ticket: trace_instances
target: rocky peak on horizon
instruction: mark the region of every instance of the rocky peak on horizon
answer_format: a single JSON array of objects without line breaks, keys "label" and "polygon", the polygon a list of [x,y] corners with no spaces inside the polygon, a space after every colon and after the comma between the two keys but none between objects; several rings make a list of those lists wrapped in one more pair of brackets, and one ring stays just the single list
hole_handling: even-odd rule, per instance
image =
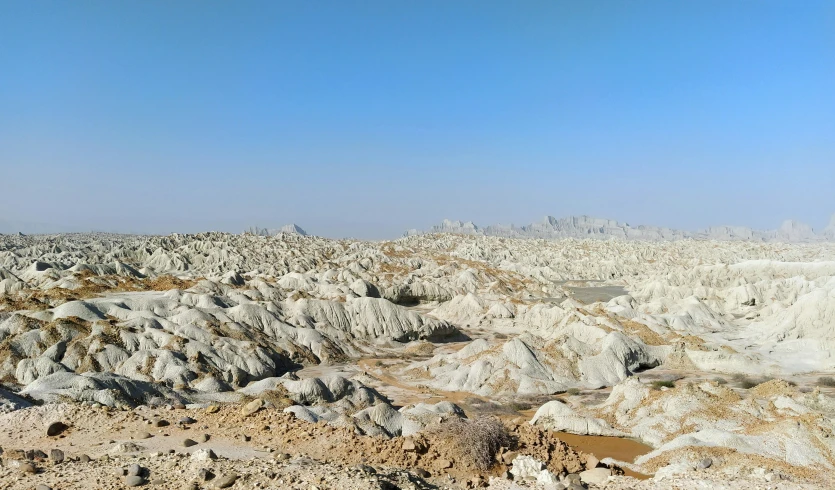
[{"label": "rocky peak on horizon", "polygon": [[263,236],[272,236],[277,235],[280,233],[289,233],[305,236],[309,235],[303,228],[293,223],[282,226],[280,229],[272,229],[253,227],[248,228],[245,232],[246,233]]}]

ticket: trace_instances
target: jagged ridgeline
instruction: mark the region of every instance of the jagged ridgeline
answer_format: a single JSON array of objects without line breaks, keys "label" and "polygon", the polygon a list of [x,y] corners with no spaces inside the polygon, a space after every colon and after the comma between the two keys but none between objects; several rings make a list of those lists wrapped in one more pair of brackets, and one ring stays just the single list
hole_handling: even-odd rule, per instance
[{"label": "jagged ridgeline", "polygon": [[470,221],[466,222],[447,220],[423,232],[413,229],[406,232],[405,236],[426,233],[448,233],[525,238],[616,238],[646,240],[700,239],[767,242],[798,242],[835,241],[835,213],[828,226],[817,234],[810,225],[792,220],[785,220],[777,230],[758,230],[743,226],[715,226],[694,232],[645,225],[635,226],[607,219],[596,218],[588,216],[575,216],[558,219],[547,215],[542,222],[522,226],[506,225],[493,225],[481,227]]}]

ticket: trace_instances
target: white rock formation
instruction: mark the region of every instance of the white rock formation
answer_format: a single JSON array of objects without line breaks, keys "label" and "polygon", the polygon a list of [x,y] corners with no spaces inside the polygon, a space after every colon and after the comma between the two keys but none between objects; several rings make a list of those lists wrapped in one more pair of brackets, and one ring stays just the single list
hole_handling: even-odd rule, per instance
[{"label": "white rock formation", "polygon": [[[441,224],[433,226],[425,233],[441,233],[468,234],[522,238],[545,238],[549,239],[568,238],[614,238],[648,240],[710,239],[719,240],[802,242],[833,240],[832,225],[820,234],[816,234],[810,225],[787,219],[778,230],[756,230],[741,226],[715,226],[695,232],[643,225],[633,226],[613,220],[597,218],[583,215],[557,219],[552,216],[546,216],[543,221],[522,226],[506,225],[494,225],[481,227],[471,222],[456,221],[445,219]],[[412,229],[406,232],[404,236],[419,235],[420,231]]]}]

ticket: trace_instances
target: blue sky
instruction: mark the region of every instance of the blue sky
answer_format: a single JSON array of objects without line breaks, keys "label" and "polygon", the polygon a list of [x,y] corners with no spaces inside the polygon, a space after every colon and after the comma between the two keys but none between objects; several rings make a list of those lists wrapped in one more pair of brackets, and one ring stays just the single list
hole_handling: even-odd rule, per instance
[{"label": "blue sky", "polygon": [[725,223],[775,229],[783,219],[795,218],[822,229],[835,209],[835,1],[534,1],[512,2],[470,1],[278,1],[252,2],[186,1],[0,1],[0,221],[44,223],[64,229],[165,233],[209,230],[240,231],[250,225],[274,227],[293,221],[322,236],[395,237],[409,227],[425,228],[445,218],[523,224],[551,215],[587,214],[624,221],[692,229]]}]

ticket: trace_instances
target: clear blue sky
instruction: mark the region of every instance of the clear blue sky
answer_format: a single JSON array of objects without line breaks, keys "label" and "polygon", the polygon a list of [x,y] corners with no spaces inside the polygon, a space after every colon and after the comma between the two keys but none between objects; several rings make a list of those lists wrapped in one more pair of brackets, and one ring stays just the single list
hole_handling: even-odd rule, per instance
[{"label": "clear blue sky", "polygon": [[274,227],[293,221],[322,236],[395,237],[409,227],[425,228],[445,218],[523,224],[551,215],[590,214],[624,221],[692,229],[723,223],[775,229],[784,218],[795,218],[822,229],[835,209],[835,1],[360,1],[0,1],[0,221],[49,223],[64,228],[167,233],[214,229],[238,232],[250,225]]}]

